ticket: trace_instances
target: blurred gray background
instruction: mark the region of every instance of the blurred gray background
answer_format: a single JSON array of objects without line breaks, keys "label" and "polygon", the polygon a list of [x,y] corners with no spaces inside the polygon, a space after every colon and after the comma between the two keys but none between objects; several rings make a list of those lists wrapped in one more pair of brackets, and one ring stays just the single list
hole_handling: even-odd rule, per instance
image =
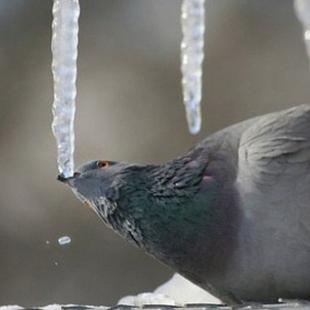
[{"label": "blurred gray background", "polygon": [[[181,95],[179,61],[180,27],[179,20],[180,0],[81,0],[80,39],[78,65],[78,90],[76,124],[76,164],[96,158],[140,162],[163,162],[181,153],[209,133],[248,117],[310,101],[310,77],[300,26],[294,15],[292,0],[206,0],[206,58],[204,66],[203,129],[198,137],[188,135]],[[66,187],[56,181],[56,146],[51,131],[53,89],[50,65],[51,10],[52,0],[0,0],[0,169],[1,175],[0,198],[0,304],[41,305],[52,303],[79,303],[113,305],[121,296],[153,289],[171,276],[171,271],[139,250],[130,246],[105,227],[92,211],[81,204]],[[72,244],[62,247],[56,241],[63,235],[71,235]]]}]

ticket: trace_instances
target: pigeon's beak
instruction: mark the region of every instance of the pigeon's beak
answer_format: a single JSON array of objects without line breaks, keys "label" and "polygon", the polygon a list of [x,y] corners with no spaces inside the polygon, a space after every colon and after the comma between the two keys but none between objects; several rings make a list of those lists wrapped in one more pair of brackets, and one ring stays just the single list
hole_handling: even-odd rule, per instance
[{"label": "pigeon's beak", "polygon": [[79,172],[75,172],[72,177],[66,177],[62,174],[60,174],[57,176],[57,180],[61,182],[70,186],[71,188],[72,184],[73,186],[72,181],[76,179],[80,174]]},{"label": "pigeon's beak", "polygon": [[91,205],[86,199],[83,195],[81,195],[76,187],[75,180],[76,182],[77,178],[82,174],[80,172],[76,172],[72,175],[74,176],[66,177],[62,174],[60,174],[57,176],[57,180],[67,185],[71,188],[73,192],[80,201],[87,204],[87,206],[92,208]]}]

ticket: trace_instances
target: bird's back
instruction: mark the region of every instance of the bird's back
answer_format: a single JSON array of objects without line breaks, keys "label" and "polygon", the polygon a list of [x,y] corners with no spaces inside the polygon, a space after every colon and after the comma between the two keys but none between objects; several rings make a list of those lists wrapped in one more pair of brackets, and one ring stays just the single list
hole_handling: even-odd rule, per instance
[{"label": "bird's back", "polygon": [[[280,297],[287,298],[310,298],[310,216],[310,105],[303,105],[297,107],[255,118],[230,127],[207,138],[202,145],[217,157],[213,163],[215,173],[226,182],[231,182],[238,195],[238,210],[241,219],[238,223],[238,241],[225,275],[220,281],[221,291],[227,291],[238,298],[245,300],[271,301]],[[230,174],[227,179],[227,170]],[[221,169],[226,172],[221,174]]]}]

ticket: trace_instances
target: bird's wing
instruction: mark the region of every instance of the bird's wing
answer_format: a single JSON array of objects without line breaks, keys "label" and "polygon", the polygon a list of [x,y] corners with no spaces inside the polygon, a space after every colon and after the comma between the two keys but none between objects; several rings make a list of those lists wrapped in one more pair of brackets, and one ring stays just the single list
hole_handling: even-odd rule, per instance
[{"label": "bird's wing", "polygon": [[302,105],[286,110],[266,115],[261,117],[242,133],[239,146],[238,155],[238,168],[237,183],[242,185],[243,188],[267,188],[285,180],[288,177],[309,172],[310,160],[310,105]]}]

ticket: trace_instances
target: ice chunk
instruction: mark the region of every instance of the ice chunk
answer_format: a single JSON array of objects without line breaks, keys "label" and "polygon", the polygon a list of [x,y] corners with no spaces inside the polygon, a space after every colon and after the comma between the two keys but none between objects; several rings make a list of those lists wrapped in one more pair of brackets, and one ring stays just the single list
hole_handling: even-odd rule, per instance
[{"label": "ice chunk", "polygon": [[183,0],[181,18],[183,38],[181,45],[181,67],[182,75],[183,97],[186,110],[186,115],[190,133],[195,134],[199,132],[201,125],[201,110],[200,106],[202,94],[202,64],[204,56],[204,36],[205,24],[204,26],[205,12],[204,5],[205,0]]},{"label": "ice chunk", "polygon": [[53,112],[54,118],[52,128],[56,139],[58,152],[58,165],[60,173],[67,177],[72,176],[74,169],[74,161],[73,157],[74,149],[74,121],[75,109],[76,87],[76,75],[77,71],[76,67],[78,39],[78,21],[80,9],[78,0],[54,0],[53,11],[52,36],[52,69],[54,81],[54,95]]},{"label": "ice chunk", "polygon": [[63,236],[59,238],[58,241],[59,245],[66,245],[70,243],[71,243],[71,238],[68,236]]}]

